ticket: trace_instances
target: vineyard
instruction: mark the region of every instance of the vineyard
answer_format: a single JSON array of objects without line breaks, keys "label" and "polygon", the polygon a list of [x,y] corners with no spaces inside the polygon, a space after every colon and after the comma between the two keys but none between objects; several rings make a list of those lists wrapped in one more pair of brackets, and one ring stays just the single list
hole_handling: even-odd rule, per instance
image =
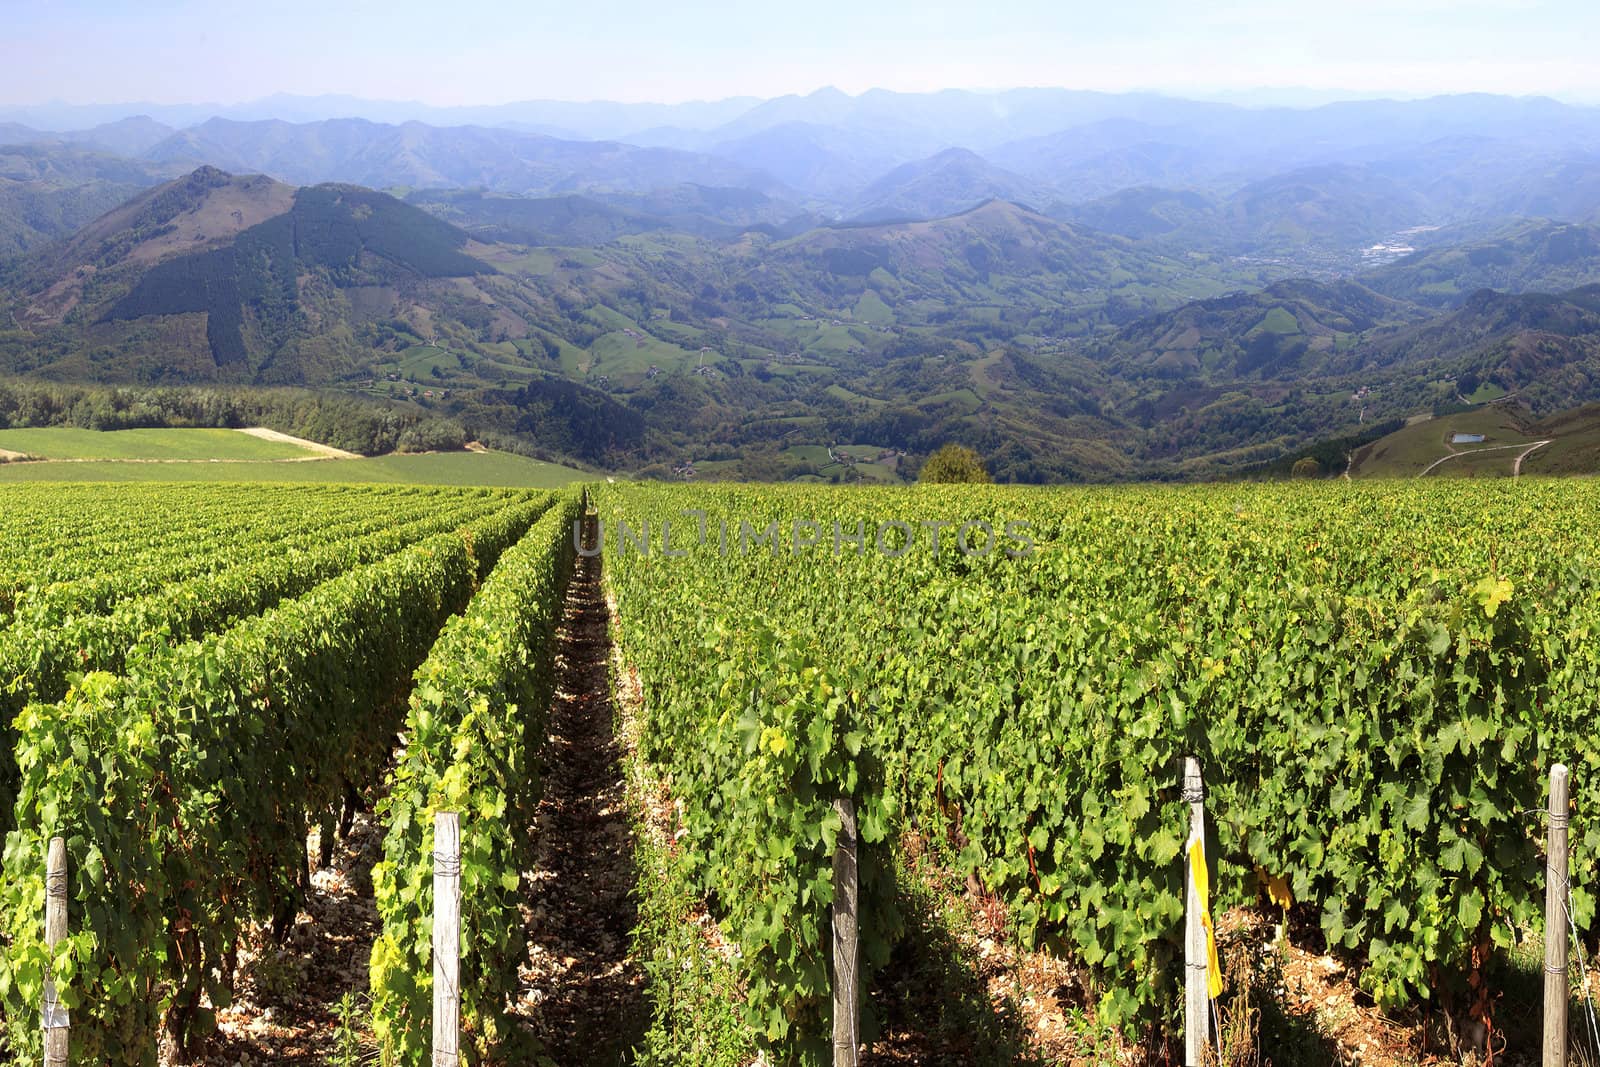
[{"label": "vineyard", "polygon": [[[175,1061],[202,1044],[231,995],[241,936],[257,925],[285,934],[308,890],[307,832],[319,828],[326,852],[338,828],[387,775],[397,780],[378,815],[388,834],[382,868],[402,876],[420,844],[414,822],[441,804],[485,814],[525,809],[537,783],[525,757],[551,671],[550,621],[558,612],[579,498],[572,494],[472,490],[236,487],[126,489],[54,486],[6,493],[3,650],[7,732],[0,766],[7,834],[0,908],[0,1002],[14,1055],[39,1054],[38,1008],[49,977],[71,1019],[72,1063],[154,1063],[160,1047]],[[39,922],[48,889],[39,857],[59,834],[70,857],[72,934],[51,949]],[[516,841],[482,833],[486,879],[515,889]],[[416,894],[403,891],[384,907],[384,921],[407,950]],[[398,998],[377,1004],[374,1028],[403,1034],[411,1009],[403,985]],[[409,739],[399,770],[387,770],[400,732]]]},{"label": "vineyard", "polygon": [[869,988],[905,922],[894,874],[903,834],[935,842],[1002,907],[1018,939],[1069,960],[1083,977],[1089,1016],[1150,1048],[1175,1031],[1182,1003],[1186,805],[1179,758],[1192,754],[1204,764],[1213,909],[1290,910],[1293,931],[1352,965],[1364,994],[1386,1011],[1426,1005],[1478,1023],[1496,1041],[1493,987],[1507,951],[1542,923],[1541,807],[1545,767],[1559,759],[1574,768],[1573,919],[1592,938],[1600,775],[1595,775],[1600,591],[1592,553],[1600,486],[1525,483],[1499,486],[1113,488],[1063,491],[948,487],[842,493],[815,489],[614,488],[599,498],[620,643],[643,685],[643,751],[680,805],[687,879],[735,944],[745,1024],[778,1059],[820,1055],[829,1038],[829,911],[838,796],[859,812],[861,965]]},{"label": "vineyard", "polygon": [[[1307,485],[1047,490],[952,486],[881,489],[608,485],[589,489],[595,522],[580,550],[581,493],[368,486],[26,486],[0,493],[0,749],[0,1050],[8,1061],[41,1061],[40,1006],[53,991],[70,1017],[72,1064],[198,1063],[236,991],[242,948],[286,938],[357,812],[373,826],[372,933],[362,948],[362,1031],[382,1064],[430,1063],[436,1016],[437,814],[459,815],[460,1027],[463,1063],[538,1062],[523,1002],[538,910],[530,908],[559,690],[570,586],[601,581],[629,772],[641,829],[635,938],[652,1017],[634,1056],[641,1063],[826,1062],[834,1018],[833,917],[839,849],[850,842],[858,881],[862,1042],[873,1049],[907,942],[922,928],[906,873],[910,851],[931,853],[1023,950],[1068,967],[1079,1029],[1159,1059],[1182,1027],[1187,819],[1183,757],[1202,765],[1212,912],[1263,916],[1348,970],[1375,1012],[1440,1014],[1503,1048],[1508,1015],[1497,994],[1509,954],[1542,934],[1544,770],[1557,761],[1572,768],[1572,922],[1587,951],[1599,933],[1592,875],[1600,847],[1600,730],[1600,587],[1593,530],[1600,485],[1526,481],[1501,485]],[[54,942],[45,928],[50,840],[66,840],[68,934]],[[707,937],[728,984],[714,995],[724,1028],[704,1023],[705,988],[687,979]]]}]

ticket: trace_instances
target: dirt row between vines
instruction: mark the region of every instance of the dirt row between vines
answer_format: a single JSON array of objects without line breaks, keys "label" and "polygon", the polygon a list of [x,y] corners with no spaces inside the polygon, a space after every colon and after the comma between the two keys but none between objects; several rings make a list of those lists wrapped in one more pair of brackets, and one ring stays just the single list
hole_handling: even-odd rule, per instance
[{"label": "dirt row between vines", "polygon": [[[514,1011],[559,1065],[623,1063],[644,1022],[642,974],[627,952],[634,918],[631,828],[613,723],[608,676],[608,615],[600,587],[599,560],[582,559],[569,586],[557,657],[557,690],[544,751],[544,793],[536,814],[538,848],[531,871],[524,872],[524,912],[530,949]],[[349,1051],[359,1063],[375,1062],[376,1047],[367,1016],[370,949],[381,928],[372,893],[371,871],[382,850],[381,828],[373,825],[370,809],[358,815],[347,839],[338,843],[328,868],[318,869],[318,834],[308,840],[313,889],[284,946],[273,946],[264,931],[255,931],[241,949],[235,1003],[218,1014],[219,1031],[201,1062],[211,1067],[274,1064],[302,1067],[338,1062],[339,1052]]]},{"label": "dirt row between vines", "polygon": [[568,592],[560,655],[558,692],[549,727],[544,790],[538,814],[536,864],[526,878],[530,960],[522,975],[525,994],[519,1005],[526,1022],[558,1064],[617,1064],[626,1062],[647,1021],[642,970],[628,952],[636,917],[633,837],[609,683],[609,614],[601,586],[599,558],[580,558]]}]

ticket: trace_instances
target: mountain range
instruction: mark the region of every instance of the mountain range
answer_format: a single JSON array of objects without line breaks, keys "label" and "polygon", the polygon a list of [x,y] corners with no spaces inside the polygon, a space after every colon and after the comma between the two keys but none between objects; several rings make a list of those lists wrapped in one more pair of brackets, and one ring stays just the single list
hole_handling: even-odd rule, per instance
[{"label": "mountain range", "polygon": [[116,155],[161,167],[211,165],[235,172],[260,172],[297,185],[339,180],[387,189],[470,188],[521,195],[598,192],[644,194],[682,184],[760,190],[787,204],[796,216],[809,209],[831,218],[937,217],[998,197],[1063,214],[1084,203],[1143,187],[1196,191],[1227,200],[1245,191],[1294,199],[1297,185],[1310,183],[1321,202],[1287,207],[1313,216],[1308,227],[1263,227],[1279,245],[1336,238],[1377,239],[1392,222],[1414,227],[1517,214],[1578,218],[1593,212],[1595,159],[1600,151],[1600,110],[1539,98],[1456,96],[1410,101],[1349,101],[1312,108],[1252,108],[1142,94],[1037,90],[910,94],[874,91],[851,97],[834,89],[770,100],[671,105],[529,103],[498,108],[441,109],[336,99],[283,98],[201,114],[187,109],[153,109],[171,121],[137,114],[54,133],[16,121],[104,114],[45,109],[0,111],[0,144],[46,144]]},{"label": "mountain range", "polygon": [[63,132],[0,124],[0,372],[63,381],[304,385],[424,408],[554,455],[619,468],[768,477],[874,475],[813,458],[839,444],[914,458],[953,438],[980,448],[1001,477],[1022,480],[1208,476],[1251,469],[1321,438],[1357,438],[1369,427],[1514,392],[1538,416],[1600,399],[1594,286],[1600,282],[1600,111],[1536,99],[1461,97],[1259,109],[1146,95],[1033,91],[836,94],[688,106],[569,105],[443,115],[423,109],[331,118],[287,103],[275,114],[125,116]]}]

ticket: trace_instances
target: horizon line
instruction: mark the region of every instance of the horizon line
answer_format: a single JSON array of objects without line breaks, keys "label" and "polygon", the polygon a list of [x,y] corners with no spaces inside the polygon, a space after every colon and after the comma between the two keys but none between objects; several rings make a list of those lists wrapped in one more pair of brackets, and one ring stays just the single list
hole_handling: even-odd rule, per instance
[{"label": "horizon line", "polygon": [[[646,107],[676,108],[750,101],[754,105],[833,93],[855,101],[874,94],[915,97],[955,93],[994,95],[1034,92],[1080,93],[1115,97],[1154,96],[1183,101],[1220,103],[1247,108],[1253,105],[1238,102],[1237,98],[1273,94],[1322,96],[1330,98],[1312,104],[1266,103],[1255,107],[1307,110],[1342,102],[1411,102],[1454,97],[1478,96],[1517,100],[1548,99],[1571,106],[1597,106],[1600,95],[1558,90],[1507,92],[1478,89],[1409,90],[1390,88],[1372,90],[1288,84],[1239,87],[1136,87],[1115,89],[1060,85],[1018,85],[1003,87],[950,86],[926,90],[898,90],[877,85],[854,93],[828,83],[813,89],[766,96],[750,93],[672,100],[652,99],[529,97],[488,102],[440,104],[423,100],[367,96],[342,91],[312,92],[281,89],[265,94],[226,102],[218,100],[74,100],[59,98],[28,101],[0,101],[0,112],[56,109],[236,109],[283,100],[304,101],[347,100],[357,104],[415,108],[432,111],[494,110],[535,105]],[[124,117],[139,117],[141,111],[129,110]]]}]

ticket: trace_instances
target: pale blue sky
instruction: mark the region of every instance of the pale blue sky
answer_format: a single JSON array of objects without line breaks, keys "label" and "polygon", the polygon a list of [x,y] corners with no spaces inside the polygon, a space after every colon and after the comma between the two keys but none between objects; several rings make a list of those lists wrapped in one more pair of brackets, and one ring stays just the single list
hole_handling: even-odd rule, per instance
[{"label": "pale blue sky", "polygon": [[0,104],[75,102],[235,103],[275,93],[339,93],[453,106],[537,99],[665,101],[804,92],[830,84],[854,93],[874,86],[902,90],[1052,86],[1200,94],[1262,86],[1297,86],[1411,94],[1464,91],[1547,94],[1600,103],[1600,65],[1591,54],[1600,35],[1600,4],[1592,0],[1280,0],[1099,0],[815,0],[778,6],[766,0],[711,4],[698,0],[589,0],[560,4],[506,0],[282,0],[241,4],[184,0],[0,0]]}]

